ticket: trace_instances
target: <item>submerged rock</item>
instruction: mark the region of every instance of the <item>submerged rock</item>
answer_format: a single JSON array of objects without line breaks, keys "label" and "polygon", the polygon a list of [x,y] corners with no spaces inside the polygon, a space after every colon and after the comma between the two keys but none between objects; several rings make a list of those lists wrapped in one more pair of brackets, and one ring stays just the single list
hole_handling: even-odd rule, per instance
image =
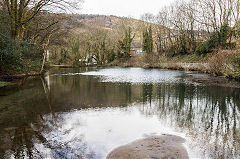
[{"label": "submerged rock", "polygon": [[166,134],[164,134],[160,136],[155,136],[135,141],[131,143],[117,148],[108,154],[107,159],[189,159],[188,154],[186,150],[183,145],[183,144],[186,140],[178,136]]}]

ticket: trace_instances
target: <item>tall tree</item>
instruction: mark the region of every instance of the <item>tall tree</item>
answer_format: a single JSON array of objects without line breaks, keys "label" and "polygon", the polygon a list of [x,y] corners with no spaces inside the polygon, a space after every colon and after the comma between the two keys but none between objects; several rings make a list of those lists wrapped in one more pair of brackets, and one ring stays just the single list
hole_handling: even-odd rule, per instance
[{"label": "tall tree", "polygon": [[55,11],[66,10],[70,7],[71,8],[79,6],[75,4],[81,2],[66,0],[2,0],[2,8],[5,8],[10,18],[11,28],[11,34],[12,38],[16,39],[17,38],[21,40],[23,39],[25,31],[32,25],[33,25],[33,19],[42,11],[51,11],[54,9]]},{"label": "tall tree", "polygon": [[147,27],[146,29],[143,33],[143,38],[142,47],[143,51],[147,52],[148,53],[154,52],[153,51],[153,41],[152,32],[152,28],[150,25],[148,29]]},{"label": "tall tree", "polygon": [[120,55],[118,56],[129,57],[130,53],[131,47],[132,42],[135,36],[135,35],[136,34],[132,35],[132,31],[130,27],[129,26],[128,30],[125,31],[125,38],[124,36],[123,40],[119,40],[118,45],[119,53]]}]

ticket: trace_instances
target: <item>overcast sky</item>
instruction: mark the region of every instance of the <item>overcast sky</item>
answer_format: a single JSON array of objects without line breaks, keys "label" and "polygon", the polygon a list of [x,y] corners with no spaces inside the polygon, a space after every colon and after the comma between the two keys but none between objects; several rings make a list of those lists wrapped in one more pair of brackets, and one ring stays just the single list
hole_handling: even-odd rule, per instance
[{"label": "overcast sky", "polygon": [[175,0],[85,0],[85,1],[82,7],[81,13],[84,14],[93,14],[110,15],[114,15],[127,17],[130,16],[136,18],[140,18],[140,14],[141,15],[145,13],[150,13],[157,14],[161,7],[168,5]]}]

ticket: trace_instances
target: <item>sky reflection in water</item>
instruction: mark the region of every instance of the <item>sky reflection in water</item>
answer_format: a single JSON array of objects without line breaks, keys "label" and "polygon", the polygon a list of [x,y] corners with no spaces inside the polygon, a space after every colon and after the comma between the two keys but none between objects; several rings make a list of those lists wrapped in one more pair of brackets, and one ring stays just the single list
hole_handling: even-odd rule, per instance
[{"label": "sky reflection in water", "polygon": [[155,83],[166,82],[170,83],[175,82],[179,82],[179,81],[184,78],[180,78],[178,77],[182,77],[186,74],[184,72],[174,71],[161,70],[161,72],[160,73],[158,69],[152,69],[132,68],[128,68],[124,69],[120,68],[112,68],[108,69],[103,69],[96,71],[92,71],[81,73],[79,74],[82,75],[92,76],[96,76],[100,77],[100,81],[103,82],[109,82],[118,83],[116,82],[126,83],[126,82],[134,84],[135,83]]},{"label": "sky reflection in water", "polygon": [[[58,121],[56,125],[52,125],[50,121],[53,120],[51,115],[45,117],[45,123],[47,127],[51,127],[51,130],[44,133],[44,137],[48,139],[49,142],[53,144],[53,146],[58,146],[62,143],[68,143],[66,146],[71,148],[68,153],[75,156],[72,157],[78,157],[84,154],[86,158],[91,155],[94,158],[104,158],[107,154],[112,149],[140,138],[163,133],[173,133],[174,131],[169,127],[169,123],[164,122],[159,120],[157,116],[145,117],[143,116],[136,106],[132,107],[122,108],[123,109],[115,108],[98,109],[92,110],[74,111],[70,113],[65,113],[57,115],[57,121]],[[87,144],[87,148],[85,152],[79,151],[80,146],[84,147],[84,144]],[[180,135],[179,133],[175,133],[176,135]]]}]

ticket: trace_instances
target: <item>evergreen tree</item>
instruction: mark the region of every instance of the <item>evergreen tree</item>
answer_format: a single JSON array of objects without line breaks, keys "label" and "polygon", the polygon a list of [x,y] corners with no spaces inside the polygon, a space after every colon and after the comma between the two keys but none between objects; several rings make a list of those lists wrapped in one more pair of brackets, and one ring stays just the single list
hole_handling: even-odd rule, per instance
[{"label": "evergreen tree", "polygon": [[199,54],[204,54],[212,52],[213,50],[219,47],[225,48],[227,44],[227,41],[229,37],[229,31],[230,29],[228,24],[226,23],[225,23],[220,27],[219,31],[212,32],[210,35],[209,39],[206,41],[201,45],[197,48],[196,52]]},{"label": "evergreen tree", "polygon": [[134,34],[132,37],[132,32],[130,26],[127,31],[126,29],[124,40],[123,38],[122,42],[121,40],[119,40],[118,45],[119,53],[118,53],[119,55],[117,56],[123,57],[121,56],[125,57],[129,57],[130,53],[131,47],[132,42],[135,36]]},{"label": "evergreen tree", "polygon": [[147,27],[146,29],[143,33],[143,40],[142,47],[143,51],[148,52],[146,53],[151,53],[153,50],[153,43],[152,32],[152,28],[151,25],[148,29]]},{"label": "evergreen tree", "polygon": [[149,30],[148,36],[149,46],[149,52],[152,52],[153,50],[153,41],[152,32],[152,28],[150,25]]},{"label": "evergreen tree", "polygon": [[219,33],[219,45],[223,47],[225,47],[227,42],[227,40],[229,37],[229,25],[226,23],[224,23],[221,27]]}]

